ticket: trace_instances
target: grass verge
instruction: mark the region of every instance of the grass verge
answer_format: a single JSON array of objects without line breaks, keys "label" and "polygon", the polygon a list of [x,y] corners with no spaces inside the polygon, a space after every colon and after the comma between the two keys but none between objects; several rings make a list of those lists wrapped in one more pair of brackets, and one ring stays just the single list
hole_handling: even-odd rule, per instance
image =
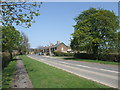
[{"label": "grass verge", "polygon": [[2,88],[9,88],[10,86],[10,84],[12,80],[14,71],[15,71],[16,61],[11,61],[7,67],[6,66],[2,72]]},{"label": "grass verge", "polygon": [[30,58],[26,56],[20,56],[20,57],[23,61],[24,64],[26,68],[30,78],[32,82],[34,88],[111,88],[104,85],[100,84],[90,80],[84,79],[86,78],[79,77],[77,76],[64,71],[48,65],[35,60]]},{"label": "grass verge", "polygon": [[65,60],[69,60],[82,61],[95,63],[105,64],[116,65],[120,65],[120,63],[118,62],[113,62],[105,61],[95,60],[83,59],[70,58],[69,57],[67,58],[61,58]]}]

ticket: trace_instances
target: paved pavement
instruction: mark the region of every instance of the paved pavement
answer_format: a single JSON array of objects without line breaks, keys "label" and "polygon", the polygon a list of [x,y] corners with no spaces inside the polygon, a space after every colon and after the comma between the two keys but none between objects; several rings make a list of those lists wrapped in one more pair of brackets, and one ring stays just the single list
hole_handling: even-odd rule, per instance
[{"label": "paved pavement", "polygon": [[13,79],[11,84],[11,88],[33,88],[31,80],[30,80],[26,70],[22,61],[23,60],[20,60],[17,56],[18,61],[17,59],[16,70],[16,72],[14,74],[14,79]]},{"label": "paved pavement", "polygon": [[47,64],[58,68],[74,74],[79,76],[82,77],[92,80],[105,85],[115,88],[118,88],[118,75],[120,72],[118,70],[118,66],[112,65],[99,64],[95,63],[84,62],[78,61],[64,60],[52,57],[45,56],[33,55],[28,55],[28,57],[30,57],[36,60]]}]

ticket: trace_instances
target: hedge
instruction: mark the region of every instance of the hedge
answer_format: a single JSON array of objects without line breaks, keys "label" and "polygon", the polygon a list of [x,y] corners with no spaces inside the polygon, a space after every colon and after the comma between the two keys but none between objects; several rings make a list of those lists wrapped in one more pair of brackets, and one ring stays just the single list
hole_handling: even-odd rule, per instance
[{"label": "hedge", "polygon": [[107,54],[103,54],[99,56],[98,59],[100,60],[109,61],[116,62],[120,62],[120,54],[109,54],[105,55]]},{"label": "hedge", "polygon": [[74,54],[75,59],[76,58],[83,59],[89,59],[96,60],[109,61],[116,62],[120,62],[120,54],[99,54],[96,58],[94,54],[81,53],[78,53]]},{"label": "hedge", "polygon": [[53,53],[55,54],[53,55],[58,56],[74,56],[74,54],[73,53],[69,53],[59,52],[57,51]]},{"label": "hedge", "polygon": [[9,63],[11,61],[10,58],[10,54],[7,52],[2,52],[2,66],[3,70],[5,66],[6,67]]},{"label": "hedge", "polygon": [[[9,63],[11,60],[12,62],[10,55],[10,53],[8,52],[2,52],[2,56],[1,54],[2,58],[2,68],[3,70],[5,66],[6,67]],[[12,53],[12,57],[14,57],[16,55],[13,51]]]}]

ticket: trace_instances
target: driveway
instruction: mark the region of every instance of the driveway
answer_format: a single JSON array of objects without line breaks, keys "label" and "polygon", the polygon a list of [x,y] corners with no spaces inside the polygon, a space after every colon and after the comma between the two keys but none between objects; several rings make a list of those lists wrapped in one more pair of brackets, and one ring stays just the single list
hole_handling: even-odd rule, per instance
[{"label": "driveway", "polygon": [[84,62],[79,61],[65,60],[60,59],[52,57],[43,56],[35,55],[28,55],[28,57],[32,58],[38,61],[45,63],[49,65],[63,70],[74,74],[81,77],[91,80],[95,81],[102,84],[115,88],[118,88],[118,75],[120,72],[118,72],[118,66],[112,65],[99,64],[95,63]]}]

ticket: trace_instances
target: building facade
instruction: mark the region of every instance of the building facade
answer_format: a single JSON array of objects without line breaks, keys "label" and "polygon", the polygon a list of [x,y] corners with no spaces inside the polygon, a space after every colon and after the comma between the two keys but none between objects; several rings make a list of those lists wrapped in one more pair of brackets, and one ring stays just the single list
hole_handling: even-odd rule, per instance
[{"label": "building facade", "polygon": [[44,55],[48,54],[49,55],[54,55],[54,53],[55,51],[62,52],[66,53],[71,51],[71,49],[63,43],[62,43],[59,41],[57,41],[57,44],[53,45],[55,44],[50,44],[50,46],[46,46],[41,49],[41,53],[45,54]]}]

